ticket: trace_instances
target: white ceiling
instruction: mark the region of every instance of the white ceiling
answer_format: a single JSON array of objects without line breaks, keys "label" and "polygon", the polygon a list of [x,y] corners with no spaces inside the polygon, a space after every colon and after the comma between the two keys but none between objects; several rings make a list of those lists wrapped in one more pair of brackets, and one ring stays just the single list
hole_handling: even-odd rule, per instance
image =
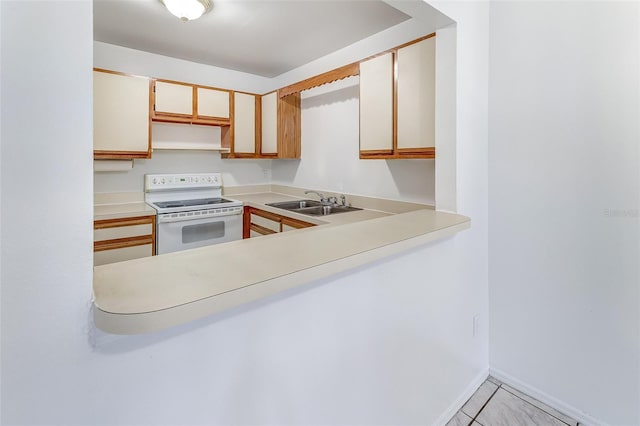
[{"label": "white ceiling", "polygon": [[183,23],[166,10],[160,0],[94,0],[94,40],[196,62],[268,77],[273,77],[298,67],[400,23],[411,17],[381,0],[215,0],[212,10],[196,21]]}]

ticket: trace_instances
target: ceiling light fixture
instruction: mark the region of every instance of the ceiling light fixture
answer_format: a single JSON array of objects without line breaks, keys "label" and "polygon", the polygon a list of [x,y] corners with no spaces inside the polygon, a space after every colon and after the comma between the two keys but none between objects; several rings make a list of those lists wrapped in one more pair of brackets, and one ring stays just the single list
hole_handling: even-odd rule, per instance
[{"label": "ceiling light fixture", "polygon": [[211,8],[212,2],[209,0],[161,0],[170,13],[185,22],[199,18]]}]

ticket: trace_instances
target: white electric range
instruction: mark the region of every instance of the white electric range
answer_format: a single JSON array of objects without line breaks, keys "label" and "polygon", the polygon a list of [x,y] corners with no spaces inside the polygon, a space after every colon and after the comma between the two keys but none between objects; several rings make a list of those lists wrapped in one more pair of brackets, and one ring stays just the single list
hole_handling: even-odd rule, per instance
[{"label": "white electric range", "polygon": [[242,239],[242,222],[243,202],[222,197],[222,181],[220,173],[196,173],[194,174],[145,174],[145,202],[157,211],[156,226],[156,255]]}]

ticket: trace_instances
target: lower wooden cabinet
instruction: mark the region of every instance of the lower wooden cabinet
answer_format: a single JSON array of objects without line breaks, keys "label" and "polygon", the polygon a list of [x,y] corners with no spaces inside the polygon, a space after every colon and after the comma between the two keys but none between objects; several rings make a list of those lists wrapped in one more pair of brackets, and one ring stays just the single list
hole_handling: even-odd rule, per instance
[{"label": "lower wooden cabinet", "polygon": [[276,214],[255,208],[245,206],[243,220],[243,238],[250,238],[298,229],[315,226],[314,224]]},{"label": "lower wooden cabinet", "polygon": [[155,216],[149,215],[150,216],[133,217],[113,219],[99,220],[94,221],[94,266],[95,266],[155,255]]}]

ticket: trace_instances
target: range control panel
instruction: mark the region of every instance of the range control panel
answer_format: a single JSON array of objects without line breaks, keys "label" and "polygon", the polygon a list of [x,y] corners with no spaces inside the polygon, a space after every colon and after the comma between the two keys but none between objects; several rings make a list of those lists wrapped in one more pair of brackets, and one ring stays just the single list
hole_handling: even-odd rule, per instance
[{"label": "range control panel", "polygon": [[221,173],[197,173],[195,174],[149,174],[145,175],[145,192],[160,190],[182,189],[199,188],[220,188],[222,185]]}]

